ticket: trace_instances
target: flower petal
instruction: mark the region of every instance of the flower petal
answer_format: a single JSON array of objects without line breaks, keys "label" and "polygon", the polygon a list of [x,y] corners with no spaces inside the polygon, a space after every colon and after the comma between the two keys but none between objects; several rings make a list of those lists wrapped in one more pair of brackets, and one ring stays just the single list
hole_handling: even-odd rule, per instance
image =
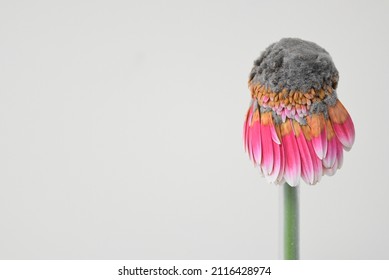
[{"label": "flower petal", "polygon": [[323,173],[322,162],[322,161],[317,155],[313,147],[311,135],[311,129],[307,126],[305,125],[301,127],[306,140],[307,146],[309,150],[310,156],[312,160],[314,175],[314,179],[312,184],[315,184],[320,181],[321,178]]},{"label": "flower petal", "polygon": [[334,130],[337,137],[347,151],[351,149],[355,139],[355,130],[353,122],[349,114],[341,102],[338,99],[334,105],[328,107],[328,111],[332,124]]},{"label": "flower petal", "polygon": [[261,114],[261,126],[260,131],[261,129],[262,158],[261,165],[265,175],[270,175],[273,169],[274,160],[273,145],[271,126],[273,126],[272,117],[272,113],[270,112],[265,112]]},{"label": "flower petal", "polygon": [[309,116],[307,116],[307,120],[308,124],[311,129],[311,135],[313,147],[317,155],[320,159],[324,158],[327,152],[327,145],[326,126],[324,117],[322,113],[318,114],[313,114]]},{"label": "flower petal", "polygon": [[280,145],[280,168],[278,176],[276,182],[278,184],[283,184],[285,180],[284,178],[285,166],[285,156],[284,149],[283,145]]},{"label": "flower petal", "polygon": [[342,167],[343,163],[343,147],[341,142],[337,139],[337,151],[336,155],[337,159],[338,169],[340,169]]},{"label": "flower petal", "polygon": [[252,158],[255,164],[260,164],[261,162],[262,151],[261,148],[261,144],[260,123],[260,114],[258,109],[255,109],[252,119],[250,136],[251,138],[250,142],[251,144],[251,152]]},{"label": "flower petal", "polygon": [[301,163],[300,156],[295,136],[293,131],[292,126],[291,120],[287,120],[286,122],[281,124],[282,146],[283,144],[284,152],[285,164],[284,177],[287,183],[292,186],[298,186],[301,174]]},{"label": "flower petal", "polygon": [[253,107],[252,105],[253,101],[251,101],[251,103],[247,112],[246,115],[245,122],[244,120],[243,133],[244,145],[245,151],[247,151],[249,147],[250,135],[249,137],[250,131],[250,127],[252,116],[253,111]]},{"label": "flower petal", "polygon": [[293,121],[293,126],[296,139],[301,159],[301,176],[304,181],[308,184],[313,184],[314,182],[314,169],[312,159],[309,148],[308,147],[307,141],[303,133],[299,123],[295,121]]},{"label": "flower petal", "polygon": [[273,161],[273,166],[272,171],[270,174],[266,174],[265,172],[265,177],[267,178],[268,182],[273,183],[277,182],[277,180],[279,176],[282,164],[281,149],[282,148],[281,145],[274,142],[273,143],[273,156],[274,154]]},{"label": "flower petal", "polygon": [[334,166],[336,160],[337,150],[337,140],[334,132],[332,126],[330,119],[326,120],[327,138],[328,143],[327,146],[327,153],[325,157],[323,159],[323,166],[326,168],[330,168]]},{"label": "flower petal", "polygon": [[338,163],[336,159],[333,166],[329,168],[325,168],[323,169],[325,174],[329,176],[333,176],[336,172],[338,168]]}]

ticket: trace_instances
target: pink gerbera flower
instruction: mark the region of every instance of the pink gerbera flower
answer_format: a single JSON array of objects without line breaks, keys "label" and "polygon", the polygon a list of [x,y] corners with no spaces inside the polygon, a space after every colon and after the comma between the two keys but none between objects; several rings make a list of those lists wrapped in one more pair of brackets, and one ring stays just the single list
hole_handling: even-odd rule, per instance
[{"label": "pink gerbera flower", "polygon": [[292,186],[298,186],[301,178],[308,184],[316,184],[321,178],[323,174],[332,175],[342,166],[343,158],[343,149],[347,151],[351,149],[355,138],[355,132],[352,120],[348,112],[338,98],[336,90],[339,77],[338,72],[328,52],[316,44],[298,39],[286,38],[269,46],[255,62],[249,77],[249,86],[252,100],[245,119],[244,128],[244,143],[250,157],[270,183],[281,184],[285,182]]}]

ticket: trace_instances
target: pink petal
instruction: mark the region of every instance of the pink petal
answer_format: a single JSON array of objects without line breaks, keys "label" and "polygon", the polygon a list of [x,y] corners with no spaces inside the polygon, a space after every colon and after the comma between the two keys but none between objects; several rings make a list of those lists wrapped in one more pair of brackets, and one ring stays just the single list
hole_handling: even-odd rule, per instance
[{"label": "pink petal", "polygon": [[341,102],[338,99],[333,106],[328,106],[328,113],[330,118],[336,135],[346,150],[350,150],[354,142],[355,138],[355,130],[353,122],[350,116],[345,108]]},{"label": "pink petal", "polygon": [[264,173],[268,175],[271,174],[273,167],[273,162],[274,158],[273,153],[273,144],[270,126],[261,124],[261,129],[260,127],[261,132],[262,150],[262,160],[261,165],[264,172]]},{"label": "pink petal", "polygon": [[261,155],[262,157],[261,144],[260,126],[260,122],[259,120],[255,120],[253,124],[251,130],[251,136],[250,134],[251,140],[251,148],[252,150],[251,155],[252,153],[254,163],[259,164],[261,163]]},{"label": "pink petal", "polygon": [[336,155],[338,167],[339,170],[342,167],[343,163],[343,151],[342,142],[341,144],[339,140],[337,140],[337,149],[336,147],[337,151]]},{"label": "pink petal", "polygon": [[313,165],[314,177],[313,185],[320,181],[321,178],[323,173],[322,162],[318,157],[315,152],[312,143],[312,141],[307,140],[307,145],[310,152],[311,157]]},{"label": "pink petal", "polygon": [[332,137],[332,139],[328,141],[327,149],[327,153],[325,157],[323,159],[323,166],[326,168],[331,168],[334,164],[336,160],[337,156],[337,141],[336,137]]},{"label": "pink petal", "polygon": [[338,124],[334,122],[332,123],[336,135],[344,147],[346,151],[349,151],[353,145],[353,144],[355,140],[355,130],[353,122],[351,118],[352,117],[348,117],[343,124]]},{"label": "pink petal", "polygon": [[283,145],[280,145],[280,168],[278,176],[276,182],[279,184],[283,184],[284,182],[284,178],[285,164],[285,160],[284,149]]},{"label": "pink petal", "polygon": [[273,124],[274,123],[270,124],[271,136],[273,141],[278,144],[281,144],[281,142],[277,134],[277,133],[275,128]]},{"label": "pink petal", "polygon": [[328,168],[324,168],[324,173],[329,176],[333,176],[336,172],[338,168],[338,163],[336,159],[332,167]]},{"label": "pink petal", "polygon": [[282,144],[284,148],[285,165],[284,176],[287,183],[292,186],[296,186],[299,184],[299,180],[301,175],[301,165],[300,156],[295,136],[293,132],[291,121],[289,120],[281,125],[282,140]]},{"label": "pink petal", "polygon": [[273,142],[273,147],[274,163],[272,173],[267,175],[265,172],[265,177],[267,178],[268,182],[273,183],[277,182],[280,172],[282,163],[281,150],[281,145],[277,144],[278,143]]},{"label": "pink petal", "polygon": [[312,159],[308,145],[304,135],[302,132],[299,124],[295,122],[294,125],[297,143],[301,159],[301,175],[304,181],[309,184],[313,184],[314,180],[314,169]]},{"label": "pink petal", "polygon": [[284,123],[286,120],[286,109],[283,109],[281,114],[282,122]]},{"label": "pink petal", "polygon": [[324,128],[318,137],[312,137],[312,141],[313,147],[315,151],[317,156],[321,159],[322,159],[325,157],[327,150],[327,140],[325,128]]},{"label": "pink petal", "polygon": [[321,114],[313,114],[311,117],[307,118],[308,123],[311,128],[311,138],[312,144],[317,156],[322,160],[325,156],[327,152],[327,137],[325,120],[323,115]]},{"label": "pink petal", "polygon": [[249,127],[251,122],[253,109],[252,106],[252,101],[250,105],[250,106],[246,114],[246,118],[245,118],[243,130],[244,145],[246,152],[249,146],[249,141],[250,137],[249,136],[249,132],[250,128]]}]

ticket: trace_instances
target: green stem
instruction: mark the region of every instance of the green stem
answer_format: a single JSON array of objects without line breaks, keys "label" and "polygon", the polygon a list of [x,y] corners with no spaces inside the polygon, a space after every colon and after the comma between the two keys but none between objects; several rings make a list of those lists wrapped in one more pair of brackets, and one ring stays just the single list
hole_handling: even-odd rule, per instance
[{"label": "green stem", "polygon": [[299,191],[298,187],[291,187],[289,184],[285,183],[283,187],[283,202],[284,206],[283,213],[283,258],[286,260],[295,260],[299,259]]}]

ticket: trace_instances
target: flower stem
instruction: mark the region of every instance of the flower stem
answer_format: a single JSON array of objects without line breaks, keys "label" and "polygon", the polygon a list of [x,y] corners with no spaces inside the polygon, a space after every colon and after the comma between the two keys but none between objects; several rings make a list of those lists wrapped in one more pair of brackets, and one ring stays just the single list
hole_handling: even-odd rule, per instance
[{"label": "flower stem", "polygon": [[285,183],[283,187],[283,207],[284,205],[283,214],[283,258],[286,260],[295,260],[299,259],[299,187],[291,187],[289,184]]}]

